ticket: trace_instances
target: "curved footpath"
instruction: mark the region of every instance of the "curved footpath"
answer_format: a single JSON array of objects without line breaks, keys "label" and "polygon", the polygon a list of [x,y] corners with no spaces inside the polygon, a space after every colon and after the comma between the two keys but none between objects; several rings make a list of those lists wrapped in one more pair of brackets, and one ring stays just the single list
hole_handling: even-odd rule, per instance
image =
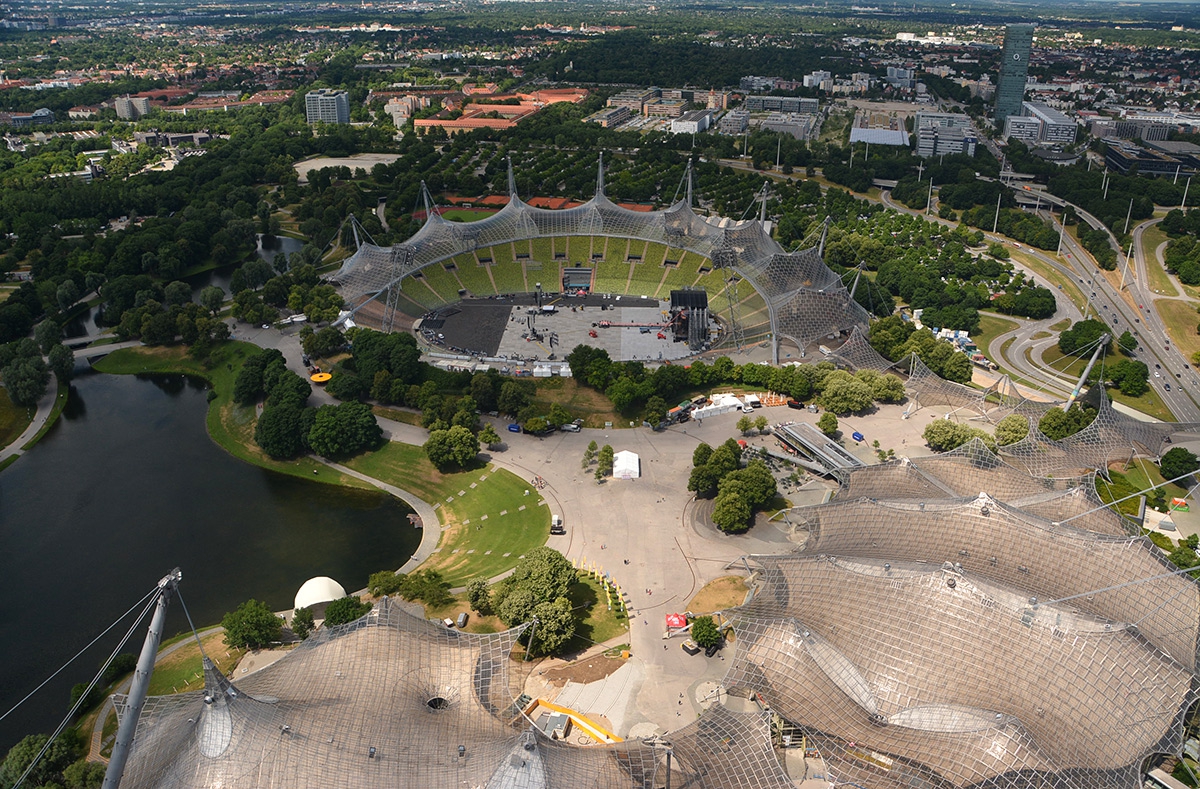
[{"label": "curved footpath", "polygon": [[56,400],[58,388],[57,378],[51,373],[53,385],[47,387],[47,391],[38,402],[36,413],[27,428],[9,444],[0,449],[0,469],[10,457],[24,455],[24,447],[31,441],[45,425],[53,411]]}]

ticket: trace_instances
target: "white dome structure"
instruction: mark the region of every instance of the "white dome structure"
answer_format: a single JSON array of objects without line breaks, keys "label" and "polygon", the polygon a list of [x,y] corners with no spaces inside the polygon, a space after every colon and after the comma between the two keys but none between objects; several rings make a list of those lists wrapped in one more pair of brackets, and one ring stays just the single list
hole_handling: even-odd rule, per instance
[{"label": "white dome structure", "polygon": [[311,608],[315,606],[345,597],[347,593],[339,583],[328,577],[321,576],[312,578],[305,582],[298,591],[295,597],[294,604],[294,609]]}]

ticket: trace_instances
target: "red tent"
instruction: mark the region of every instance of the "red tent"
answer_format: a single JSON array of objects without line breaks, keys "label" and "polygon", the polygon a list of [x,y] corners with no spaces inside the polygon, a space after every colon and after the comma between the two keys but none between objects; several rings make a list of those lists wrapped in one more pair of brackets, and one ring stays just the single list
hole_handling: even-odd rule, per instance
[{"label": "red tent", "polygon": [[686,628],[688,625],[687,619],[685,615],[677,613],[666,614],[666,626],[669,628]]}]

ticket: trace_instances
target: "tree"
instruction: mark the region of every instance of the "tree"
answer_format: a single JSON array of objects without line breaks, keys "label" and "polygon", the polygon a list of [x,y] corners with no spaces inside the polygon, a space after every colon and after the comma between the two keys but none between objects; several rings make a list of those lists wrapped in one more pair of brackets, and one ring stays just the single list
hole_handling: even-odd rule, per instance
[{"label": "tree", "polygon": [[550,430],[550,426],[545,418],[539,417],[533,417],[526,420],[522,425],[522,429],[527,433],[534,435],[540,435],[545,433]]},{"label": "tree", "polygon": [[351,402],[338,405],[324,405],[318,409],[308,436],[308,443],[314,452],[326,457],[336,457],[349,455],[365,449],[377,447],[382,439],[382,431],[368,405],[361,403]]},{"label": "tree", "polygon": [[251,599],[240,605],[235,611],[226,613],[222,619],[222,626],[224,630],[224,641],[228,647],[258,649],[280,640],[284,623],[283,618],[275,615],[265,603]]},{"label": "tree", "polygon": [[720,643],[722,638],[712,616],[698,616],[691,624],[690,633],[692,640],[703,649]]},{"label": "tree", "polygon": [[63,770],[64,786],[68,789],[101,789],[107,767],[104,763],[81,760],[72,764]]},{"label": "tree", "polygon": [[62,344],[58,344],[51,348],[48,356],[49,366],[60,384],[66,384],[73,378],[75,359],[73,351]]},{"label": "tree", "polygon": [[12,401],[19,406],[34,406],[45,393],[49,380],[49,371],[40,356],[17,358],[1,371],[0,375]]},{"label": "tree", "polygon": [[712,518],[715,525],[723,531],[730,532],[736,532],[744,530],[747,526],[752,512],[750,505],[739,493],[733,491],[718,495],[714,503]]},{"label": "tree", "polygon": [[[83,754],[83,748],[79,734],[73,729],[68,729],[50,744],[42,758],[29,774],[24,785],[32,787],[40,787],[55,784],[67,768]],[[25,737],[10,749],[0,767],[0,787],[13,787],[50,738],[44,734],[33,734]]]},{"label": "tree", "polygon": [[839,424],[836,415],[829,411],[825,411],[817,421],[817,428],[826,435],[832,437],[836,435],[839,429]]},{"label": "tree", "polygon": [[[652,425],[656,425],[665,420],[667,416],[668,408],[665,399],[657,395],[653,395],[647,401],[642,416],[643,421],[647,422]],[[664,366],[662,369],[675,369],[674,367],[668,368]]]},{"label": "tree", "polygon": [[489,449],[499,444],[502,440],[492,424],[489,423],[484,425],[478,436],[479,443],[489,448]]},{"label": "tree", "polygon": [[423,448],[431,463],[441,472],[455,467],[464,468],[474,460],[479,451],[479,441],[467,428],[457,425],[444,430],[435,430],[431,432]]},{"label": "tree", "polygon": [[769,421],[766,416],[760,415],[754,419],[754,427],[760,434],[766,431],[769,424]]},{"label": "tree", "polygon": [[496,591],[494,607],[503,622],[510,627],[529,621],[538,605],[566,598],[572,585],[577,580],[577,572],[571,564],[562,554],[547,547],[542,546],[527,553],[525,558],[516,567],[511,575],[500,583]]},{"label": "tree", "polygon": [[747,415],[743,415],[736,423],[736,427],[739,432],[744,435],[748,434],[753,428],[753,419]]},{"label": "tree", "polygon": [[315,621],[311,609],[307,607],[295,609],[291,624],[291,629],[296,636],[304,641],[315,627]]},{"label": "tree", "polygon": [[570,413],[558,402],[551,403],[551,405],[547,416],[545,420],[549,426],[557,428],[571,421]]},{"label": "tree", "polygon": [[706,443],[702,443],[697,446],[693,452],[693,467],[699,467],[705,465],[713,453],[713,448]]},{"label": "tree", "polygon": [[1122,351],[1129,353],[1135,351],[1138,347],[1138,343],[1130,331],[1126,330],[1122,334],[1118,340],[1118,344]]},{"label": "tree", "polygon": [[372,609],[373,603],[363,601],[354,595],[350,595],[328,603],[325,612],[325,625],[332,626],[349,623],[359,619]]},{"label": "tree", "polygon": [[1028,435],[1029,427],[1029,418],[1016,414],[1010,414],[997,423],[995,431],[996,443],[1001,446],[1013,444],[1023,439]]},{"label": "tree", "polygon": [[1077,402],[1067,411],[1057,408],[1051,408],[1042,417],[1039,422],[1038,428],[1044,435],[1053,440],[1060,440],[1078,432],[1091,423],[1095,418],[1097,410],[1089,406],[1084,406]]},{"label": "tree", "polygon": [[259,418],[255,427],[254,438],[259,447],[270,457],[276,459],[288,459],[297,457],[307,451],[304,411],[308,410],[293,404],[285,404],[265,408]]},{"label": "tree", "polygon": [[53,319],[47,318],[36,326],[34,332],[34,339],[42,353],[47,353],[56,345],[60,343],[63,334],[61,326]]},{"label": "tree", "polygon": [[839,414],[845,414],[863,411],[870,407],[874,401],[873,393],[868,385],[848,374],[839,372],[828,375],[819,399],[826,410]]},{"label": "tree", "polygon": [[466,589],[467,601],[471,608],[483,617],[492,614],[492,598],[490,588],[486,579],[478,578],[468,582]]},{"label": "tree", "polygon": [[607,476],[612,474],[614,463],[614,451],[612,447],[607,444],[600,448],[598,455],[598,461],[597,473],[603,476]]},{"label": "tree", "polygon": [[972,436],[970,427],[944,419],[936,419],[928,424],[923,432],[923,437],[930,448],[936,451],[946,451],[954,449],[968,442]]},{"label": "tree", "polygon": [[1160,462],[1160,469],[1164,479],[1170,480],[1192,473],[1200,469],[1200,457],[1183,447],[1174,447],[1162,455]]},{"label": "tree", "polygon": [[65,312],[67,310],[78,301],[81,295],[80,290],[73,280],[67,278],[58,287],[55,294],[55,298],[59,309]]},{"label": "tree", "polygon": [[525,639],[528,646],[530,655],[535,657],[555,654],[568,642],[573,638],[576,628],[576,621],[570,601],[567,597],[561,596],[552,601],[544,602],[535,605],[531,616],[537,620],[537,625]]},{"label": "tree", "polygon": [[224,290],[218,286],[207,286],[200,291],[199,298],[199,302],[211,315],[216,316],[221,310],[224,304],[225,296]]}]

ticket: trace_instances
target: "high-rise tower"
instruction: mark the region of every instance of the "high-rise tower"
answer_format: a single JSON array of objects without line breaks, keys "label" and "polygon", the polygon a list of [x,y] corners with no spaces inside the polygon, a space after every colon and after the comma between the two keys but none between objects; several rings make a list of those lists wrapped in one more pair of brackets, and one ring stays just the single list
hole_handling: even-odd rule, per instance
[{"label": "high-rise tower", "polygon": [[1035,28],[1034,24],[1009,24],[1006,29],[998,84],[995,94],[994,125],[999,129],[1003,129],[1005,120],[1009,115],[1020,115],[1027,77],[1029,61]]}]

